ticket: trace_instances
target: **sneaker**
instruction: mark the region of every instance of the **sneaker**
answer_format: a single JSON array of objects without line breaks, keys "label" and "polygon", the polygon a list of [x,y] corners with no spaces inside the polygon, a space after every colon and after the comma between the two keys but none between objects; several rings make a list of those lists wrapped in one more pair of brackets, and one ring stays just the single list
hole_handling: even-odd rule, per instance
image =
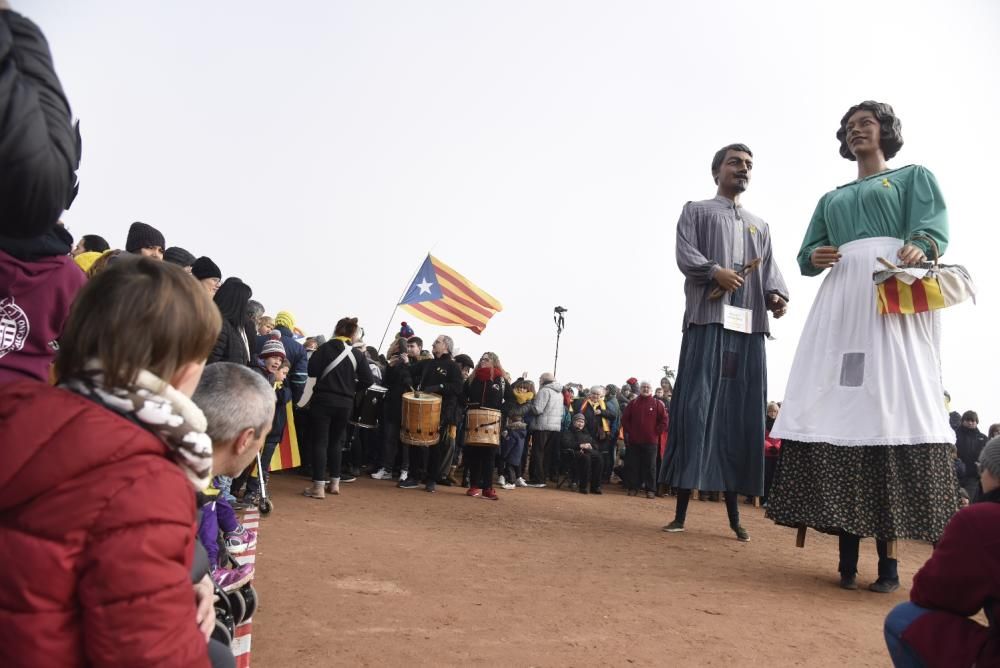
[{"label": "sneaker", "polygon": [[257,493],[246,493],[241,501],[250,505],[250,507],[257,507],[260,502],[260,495]]},{"label": "sneaker", "polygon": [[732,527],[737,537],[740,542],[750,542],[750,537],[747,531],[741,526],[737,525],[738,526]]},{"label": "sneaker", "polygon": [[417,489],[420,485],[418,481],[414,479],[406,479],[401,481],[398,485],[399,488],[406,489]]},{"label": "sneaker", "polygon": [[647,491],[646,494],[646,498],[649,499],[655,499],[655,495],[654,492],[650,491]]},{"label": "sneaker", "polygon": [[230,554],[241,554],[254,547],[257,541],[257,536],[255,531],[247,529],[241,525],[240,530],[225,534],[225,545]]},{"label": "sneaker", "polygon": [[679,532],[684,532],[684,524],[675,520],[670,523],[662,528],[663,531],[672,533]]},{"label": "sneaker", "polygon": [[839,586],[843,589],[848,590],[857,590],[858,588],[855,575],[841,575]]},{"label": "sneaker", "polygon": [[484,490],[483,490],[481,494],[482,498],[492,500],[500,500],[493,488],[489,488]]},{"label": "sneaker", "polygon": [[891,580],[879,578],[868,587],[869,590],[873,592],[887,594],[895,591],[899,589],[899,580]]},{"label": "sneaker", "polygon": [[516,485],[512,483],[502,483],[501,487],[506,490],[512,490],[516,488]]},{"label": "sneaker", "polygon": [[357,480],[356,474],[348,473],[342,473],[340,480],[341,483],[349,483],[353,482]]},{"label": "sneaker", "polygon": [[603,494],[602,489],[602,488],[598,486],[598,487],[591,489],[591,494],[601,495]]},{"label": "sneaker", "polygon": [[588,487],[584,485],[585,486],[579,486],[577,491],[582,494],[587,494],[589,493],[589,489]]},{"label": "sneaker", "polygon": [[435,493],[436,491],[436,483],[433,481],[429,481],[426,485],[425,489],[429,493]]},{"label": "sneaker", "polygon": [[466,495],[470,497],[482,497],[482,489],[475,487],[471,487],[467,490]]},{"label": "sneaker", "polygon": [[224,592],[230,593],[238,589],[251,581],[254,575],[254,564],[245,564],[230,568],[223,568],[219,567],[213,570],[211,574],[212,578]]},{"label": "sneaker", "polygon": [[381,467],[376,473],[371,474],[371,478],[378,480],[392,480],[392,473]]},{"label": "sneaker", "polygon": [[402,482],[407,480],[408,476],[408,471],[406,470],[401,470],[399,478],[399,482]]},{"label": "sneaker", "polygon": [[516,487],[526,488],[528,486],[527,482],[522,478],[524,477],[520,477],[516,479],[515,483],[514,483]]},{"label": "sneaker", "polygon": [[535,488],[545,488],[546,484],[543,482],[526,482],[526,486],[528,487]]},{"label": "sneaker", "polygon": [[497,481],[499,486],[503,487],[507,484],[506,481],[505,476],[501,475],[499,475]]}]

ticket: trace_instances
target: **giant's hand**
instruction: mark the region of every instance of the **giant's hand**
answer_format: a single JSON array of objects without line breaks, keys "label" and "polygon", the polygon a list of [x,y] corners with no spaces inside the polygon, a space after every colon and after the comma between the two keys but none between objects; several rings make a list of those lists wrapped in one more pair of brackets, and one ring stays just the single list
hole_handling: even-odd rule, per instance
[{"label": "giant's hand", "polygon": [[813,265],[818,269],[826,269],[831,267],[837,263],[842,257],[837,247],[831,246],[821,246],[814,250],[810,258]]},{"label": "giant's hand", "polygon": [[906,244],[899,250],[898,255],[900,262],[905,266],[912,266],[926,261],[926,255],[921,249],[911,244]]},{"label": "giant's hand", "polygon": [[736,272],[730,269],[720,268],[715,274],[714,279],[725,292],[731,292],[736,290],[743,285],[744,279]]}]

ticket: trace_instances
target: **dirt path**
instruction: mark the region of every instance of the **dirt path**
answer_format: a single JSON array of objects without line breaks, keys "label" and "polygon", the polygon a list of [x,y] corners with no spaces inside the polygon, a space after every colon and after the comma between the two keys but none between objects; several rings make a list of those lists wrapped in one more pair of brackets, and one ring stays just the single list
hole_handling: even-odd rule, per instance
[{"label": "dirt path", "polygon": [[[684,534],[664,534],[659,528],[672,518],[674,499],[631,498],[614,489],[597,498],[549,488],[502,491],[500,502],[466,498],[462,488],[440,488],[437,494],[397,489],[392,483],[362,479],[345,487],[344,495],[317,502],[297,495],[306,483],[293,475],[273,475],[274,513],[263,521],[257,556],[257,583],[262,602],[254,621],[252,664],[255,668],[346,665],[502,665],[525,666],[665,665],[752,666],[888,666],[881,621],[894,604],[906,600],[913,573],[930,555],[928,544],[900,544],[900,576],[906,587],[891,595],[843,591],[836,586],[836,538],[810,532],[805,550],[794,548],[794,532],[765,521],[762,510],[740,505],[752,542],[740,544],[729,530],[723,503],[692,502]],[[874,543],[864,541],[858,582],[865,585],[876,577]]]}]

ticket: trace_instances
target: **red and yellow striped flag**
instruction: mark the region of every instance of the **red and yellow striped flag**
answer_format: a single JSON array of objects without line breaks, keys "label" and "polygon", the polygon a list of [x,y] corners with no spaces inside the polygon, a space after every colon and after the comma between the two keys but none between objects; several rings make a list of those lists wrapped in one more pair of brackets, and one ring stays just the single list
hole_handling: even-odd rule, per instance
[{"label": "red and yellow striped flag", "polygon": [[490,318],[502,309],[501,303],[437,258],[428,255],[399,305],[418,318],[433,324],[467,327],[477,334],[481,334]]},{"label": "red and yellow striped flag", "polygon": [[270,468],[271,472],[301,466],[301,460],[295,427],[292,402],[287,402],[285,406],[286,414],[286,425],[281,440],[272,457]]},{"label": "red and yellow striped flag", "polygon": [[876,286],[878,307],[879,314],[915,314],[943,308],[947,305],[937,280],[930,277],[915,281],[909,285],[892,277]]}]

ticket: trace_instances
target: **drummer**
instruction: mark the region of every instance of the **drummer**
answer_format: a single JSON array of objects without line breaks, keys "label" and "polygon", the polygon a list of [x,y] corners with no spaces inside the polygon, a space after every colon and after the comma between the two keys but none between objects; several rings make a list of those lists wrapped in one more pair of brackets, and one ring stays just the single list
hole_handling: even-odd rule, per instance
[{"label": "drummer", "polygon": [[310,404],[311,430],[314,451],[312,486],[303,491],[304,496],[319,499],[325,498],[325,493],[340,494],[342,442],[351,413],[356,392],[373,384],[372,374],[364,355],[351,345],[362,336],[357,318],[343,318],[335,325],[334,338],[322,345],[309,359],[308,375],[317,379]]},{"label": "drummer", "polygon": [[[511,384],[507,378],[497,355],[491,352],[486,352],[482,356],[466,389],[467,409],[487,408],[501,411],[501,420],[505,419],[507,411],[516,403]],[[497,454],[497,446],[467,445],[464,452],[469,465],[471,483],[467,495],[473,497],[480,497],[492,500],[498,500],[493,484],[494,461]]]},{"label": "drummer", "polygon": [[[441,334],[435,340],[432,346],[433,359],[426,360],[416,365],[416,372],[412,376],[418,380],[417,391],[437,394],[442,397],[440,433],[439,443],[428,448],[428,461],[426,469],[426,491],[435,493],[438,473],[441,467],[441,454],[448,446],[448,438],[453,443],[460,394],[462,390],[462,377],[459,367],[452,358],[454,344],[452,338]],[[412,469],[407,479],[399,484],[400,488],[407,489],[419,487],[418,477]],[[411,469],[416,465],[411,456]]]}]

